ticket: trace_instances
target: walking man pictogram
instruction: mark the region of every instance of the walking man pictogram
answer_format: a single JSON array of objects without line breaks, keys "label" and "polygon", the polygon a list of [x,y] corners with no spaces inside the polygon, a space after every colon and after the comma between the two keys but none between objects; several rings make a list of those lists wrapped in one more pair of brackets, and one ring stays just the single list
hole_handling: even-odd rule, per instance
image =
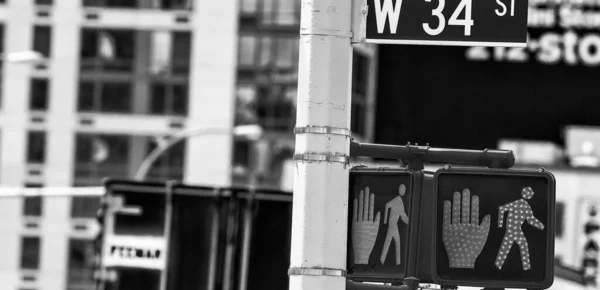
[{"label": "walking man pictogram", "polygon": [[528,244],[522,230],[522,224],[526,221],[531,225],[540,230],[544,230],[544,225],[535,217],[530,206],[526,200],[533,198],[534,193],[530,186],[522,189],[521,194],[523,198],[499,207],[498,227],[501,228],[504,222],[504,215],[507,210],[508,214],[506,225],[506,232],[500,249],[495,262],[497,268],[501,269],[512,246],[515,242],[519,246],[523,270],[531,270],[531,265],[529,257]]},{"label": "walking man pictogram", "polygon": [[[388,228],[386,237],[383,249],[380,260],[383,265],[386,259],[392,240],[394,240],[396,253],[396,265],[401,264],[400,248],[400,235],[398,227],[398,222],[400,218],[405,224],[408,224],[408,217],[405,211],[404,205],[402,200],[402,196],[404,196],[407,188],[403,184],[399,186],[399,195],[387,203],[386,204],[384,212],[384,224],[388,223]],[[389,212],[389,223],[388,220],[388,210]]]}]

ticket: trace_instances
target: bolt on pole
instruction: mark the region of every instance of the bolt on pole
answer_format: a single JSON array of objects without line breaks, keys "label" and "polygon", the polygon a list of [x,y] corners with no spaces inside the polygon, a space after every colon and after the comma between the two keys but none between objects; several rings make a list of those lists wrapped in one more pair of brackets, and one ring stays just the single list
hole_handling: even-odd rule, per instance
[{"label": "bolt on pole", "polygon": [[295,155],[292,239],[289,275],[290,275],[290,290],[343,290],[346,286],[346,265],[349,171],[348,163],[350,140],[351,87],[352,55],[351,34],[352,0],[302,0],[300,42],[300,48]]}]

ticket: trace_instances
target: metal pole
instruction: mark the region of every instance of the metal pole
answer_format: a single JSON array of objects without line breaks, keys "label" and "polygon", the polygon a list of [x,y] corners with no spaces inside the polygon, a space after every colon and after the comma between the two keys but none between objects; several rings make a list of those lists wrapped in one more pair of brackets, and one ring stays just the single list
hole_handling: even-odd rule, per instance
[{"label": "metal pole", "polygon": [[237,290],[246,290],[248,281],[249,264],[251,247],[254,217],[255,203],[255,193],[258,186],[259,165],[263,158],[267,158],[263,153],[270,154],[259,149],[259,141],[257,140],[251,143],[251,151],[252,153],[250,165],[250,170],[248,178],[248,182],[249,194],[244,207],[243,229],[242,238],[242,246],[240,264],[239,286]]},{"label": "metal pole", "polygon": [[173,215],[173,189],[172,182],[169,182],[166,187],[166,198],[165,200],[166,204],[164,218],[165,216],[165,226],[164,233],[165,245],[165,249],[163,255],[165,259],[164,269],[161,271],[160,290],[167,290],[168,288],[169,268],[171,260],[170,253],[170,239],[172,231]]},{"label": "metal pole", "polygon": [[450,149],[446,148],[438,148],[426,146],[410,145],[401,146],[396,145],[373,144],[352,142],[351,145],[350,155],[354,157],[363,156],[368,157],[400,160],[404,160],[410,163],[415,161],[426,162],[464,164],[486,166],[492,168],[509,168],[515,165],[515,158],[513,152],[509,150],[493,150],[489,149],[481,150]]},{"label": "metal pole", "polygon": [[345,270],[346,266],[347,228],[349,172],[348,160],[350,140],[351,86],[352,59],[351,32],[352,0],[302,0],[300,50],[296,129],[293,209],[291,257],[289,273],[290,277],[290,290],[344,290],[346,285]]},{"label": "metal pole", "polygon": [[208,135],[216,135],[229,134],[235,136],[244,136],[250,139],[258,138],[262,133],[262,129],[257,125],[244,125],[240,126],[237,126],[232,129],[214,128],[198,128],[183,130],[171,136],[167,139],[163,139],[153,151],[143,160],[134,176],[135,180],[143,181],[146,177],[153,163],[165,152],[173,146],[185,139],[192,137]]},{"label": "metal pole", "polygon": [[195,136],[204,135],[227,134],[231,134],[231,130],[224,129],[208,128],[203,128],[199,129],[185,130],[174,135],[163,143],[159,143],[157,147],[143,160],[134,176],[135,180],[143,181],[146,177],[151,167],[154,163],[162,154],[175,145],[181,141],[190,137]]}]

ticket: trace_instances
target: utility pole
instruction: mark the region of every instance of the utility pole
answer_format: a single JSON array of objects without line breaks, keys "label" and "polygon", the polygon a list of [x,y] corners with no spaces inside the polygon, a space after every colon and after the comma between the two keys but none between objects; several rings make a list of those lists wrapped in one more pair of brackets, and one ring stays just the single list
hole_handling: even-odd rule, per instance
[{"label": "utility pole", "polygon": [[290,275],[290,290],[343,290],[346,286],[346,268],[349,168],[348,164],[350,140],[351,89],[352,57],[351,34],[352,0],[302,0],[300,49],[295,154],[293,212]]}]

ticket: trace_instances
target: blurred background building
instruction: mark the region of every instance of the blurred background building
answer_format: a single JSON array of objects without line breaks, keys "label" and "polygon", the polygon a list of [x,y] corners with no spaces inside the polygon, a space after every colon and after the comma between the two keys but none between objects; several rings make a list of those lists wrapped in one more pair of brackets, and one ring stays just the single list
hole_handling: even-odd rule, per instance
[{"label": "blurred background building", "polygon": [[[44,61],[33,65],[3,63],[0,126],[0,179],[3,186],[28,187],[57,186],[99,186],[105,177],[131,178],[144,158],[156,145],[156,138],[189,128],[212,128],[231,129],[238,124],[260,124],[265,131],[262,139],[255,143],[225,134],[191,138],[170,149],[151,169],[148,178],[154,180],[176,179],[196,184],[224,185],[246,184],[251,177],[264,186],[274,187],[289,186],[281,180],[291,175],[284,172],[285,164],[293,155],[300,13],[300,1],[280,0],[200,1],[186,0],[88,0],[66,1],[40,0],[1,0],[0,5],[0,52],[34,50],[44,54]],[[94,289],[91,268],[93,264],[93,238],[97,229],[94,219],[100,198],[76,197],[72,198],[43,198],[3,199],[0,203],[0,246],[5,252],[0,262],[1,289],[72,290]],[[362,140],[370,140],[373,135],[377,49],[371,45],[356,48],[353,79],[352,131]]]},{"label": "blurred background building", "polygon": [[[207,135],[191,138],[170,149],[150,170],[149,180],[180,179],[192,184],[223,185],[244,185],[252,183],[267,187],[290,189],[295,115],[300,15],[300,0],[250,0],[222,1],[174,0],[0,0],[0,53],[33,50],[42,53],[43,61],[30,65],[0,62],[0,185],[16,187],[71,186],[99,186],[105,177],[131,178],[146,155],[157,145],[157,139],[185,129],[212,128],[231,130],[237,125],[258,124],[266,131],[258,141],[235,137],[231,134]],[[597,189],[600,185],[600,121],[597,82],[600,59],[600,27],[592,14],[599,10],[594,1],[530,1],[530,43],[526,49],[356,45],[353,64],[352,133],[358,140],[390,144],[429,143],[433,146],[478,149],[496,147],[515,150],[521,168],[546,167],[557,176],[557,258],[563,264],[579,271],[584,257],[584,243],[595,236],[585,234],[584,224],[589,222],[589,209],[600,204]],[[0,248],[6,252],[0,260],[1,289],[38,290],[92,290],[93,238],[98,228],[93,220],[100,200],[94,197],[30,198],[0,199]]]}]

